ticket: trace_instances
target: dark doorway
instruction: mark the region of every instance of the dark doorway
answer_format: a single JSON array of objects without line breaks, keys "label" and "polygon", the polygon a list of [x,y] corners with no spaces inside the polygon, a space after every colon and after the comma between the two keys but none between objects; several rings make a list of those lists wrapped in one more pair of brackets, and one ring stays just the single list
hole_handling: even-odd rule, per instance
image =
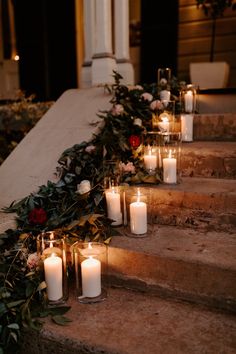
[{"label": "dark doorway", "polygon": [[74,0],[14,0],[17,48],[20,58],[19,64],[20,74],[20,87],[28,94],[35,93],[38,100],[56,100],[66,89],[77,87],[76,62],[75,18],[75,5]]},{"label": "dark doorway", "polygon": [[176,76],[177,68],[177,50],[178,28],[178,1],[176,0],[165,1],[149,0],[142,0],[141,3],[141,75],[141,82],[151,83],[157,81],[157,68],[168,67],[172,69],[172,73]]}]

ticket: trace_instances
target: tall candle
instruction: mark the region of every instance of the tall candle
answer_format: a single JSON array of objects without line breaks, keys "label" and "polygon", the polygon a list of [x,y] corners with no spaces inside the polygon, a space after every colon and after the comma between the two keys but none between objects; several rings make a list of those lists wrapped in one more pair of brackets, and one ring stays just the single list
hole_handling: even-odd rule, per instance
[{"label": "tall candle", "polygon": [[193,115],[191,114],[182,114],[181,117],[181,129],[182,141],[184,141],[191,142],[193,139]]},{"label": "tall candle", "polygon": [[109,218],[115,221],[111,224],[114,225],[114,226],[122,224],[121,201],[120,203],[120,193],[118,192],[113,188],[108,190],[105,193],[107,206],[107,210],[108,218]]},{"label": "tall candle", "polygon": [[52,254],[52,255],[44,260],[45,281],[47,286],[47,291],[48,299],[52,301],[56,301],[62,298],[63,294],[62,281],[62,259],[59,257]]},{"label": "tall candle", "polygon": [[147,232],[147,204],[138,200],[137,202],[134,202],[130,204],[130,222],[131,232],[134,234],[143,234]]},{"label": "tall candle", "polygon": [[187,113],[191,113],[193,110],[193,95],[192,91],[187,91],[187,92],[184,97],[185,106],[185,110]]},{"label": "tall candle", "polygon": [[177,162],[175,157],[174,159],[171,155],[171,151],[170,150],[169,157],[163,159],[163,179],[165,183],[176,183],[177,181]]},{"label": "tall candle", "polygon": [[94,257],[89,257],[88,259],[84,260],[81,264],[82,286],[82,292],[84,297],[89,297],[91,298],[99,296],[101,293],[101,263],[99,260],[92,258]]},{"label": "tall candle", "polygon": [[144,157],[144,163],[147,170],[155,170],[157,167],[157,156],[155,152],[154,154],[151,148],[149,149],[148,150],[148,154],[145,154]]}]

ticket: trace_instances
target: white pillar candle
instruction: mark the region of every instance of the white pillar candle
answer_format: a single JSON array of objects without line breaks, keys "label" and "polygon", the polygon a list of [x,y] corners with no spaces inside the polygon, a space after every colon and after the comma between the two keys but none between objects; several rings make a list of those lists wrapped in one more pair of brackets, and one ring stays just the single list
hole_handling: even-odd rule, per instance
[{"label": "white pillar candle", "polygon": [[176,183],[177,181],[177,163],[176,158],[171,157],[171,150],[169,156],[169,157],[163,159],[163,179],[165,183]]},{"label": "white pillar candle", "polygon": [[185,112],[190,113],[193,111],[193,95],[192,91],[187,91],[187,92],[184,97],[185,108]]},{"label": "white pillar candle", "polygon": [[147,232],[147,204],[143,202],[138,201],[130,204],[130,222],[131,232],[134,234],[143,234]]},{"label": "white pillar candle", "polygon": [[148,154],[145,154],[144,156],[144,160],[145,168],[148,170],[155,170],[157,167],[157,157],[156,153],[153,152],[151,148],[149,149],[148,150]]},{"label": "white pillar candle", "polygon": [[120,193],[113,188],[111,189],[110,189],[105,192],[107,207],[107,217],[115,221],[111,224],[114,225],[114,226],[122,224],[121,201],[120,203]]},{"label": "white pillar candle", "polygon": [[47,291],[48,299],[51,301],[56,301],[62,298],[63,294],[62,279],[62,260],[59,256],[52,255],[51,256],[45,259],[44,262],[45,280],[47,287]]},{"label": "white pillar candle", "polygon": [[91,298],[99,296],[101,293],[101,263],[99,260],[92,258],[94,257],[89,257],[89,258],[85,260],[81,263],[82,285],[82,292],[84,297],[89,297]]},{"label": "white pillar candle", "polygon": [[182,141],[190,142],[193,141],[193,115],[191,114],[182,114],[181,117],[181,129]]}]

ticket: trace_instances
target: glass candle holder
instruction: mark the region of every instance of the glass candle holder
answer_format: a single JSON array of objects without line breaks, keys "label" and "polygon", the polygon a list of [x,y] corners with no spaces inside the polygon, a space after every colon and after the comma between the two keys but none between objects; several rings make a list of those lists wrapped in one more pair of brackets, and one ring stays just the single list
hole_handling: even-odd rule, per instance
[{"label": "glass candle holder", "polygon": [[121,192],[120,187],[116,186],[117,187],[112,187],[106,190],[105,191],[105,195],[107,210],[107,217],[113,221],[111,225],[114,226],[118,226],[122,225],[122,221],[123,217],[122,212],[122,203]]},{"label": "glass candle holder", "polygon": [[162,133],[166,133],[171,132],[176,130],[175,109],[175,101],[173,100],[162,100],[157,103],[157,106],[152,116],[152,125],[153,131],[158,131]]},{"label": "glass candle holder", "polygon": [[93,303],[105,300],[107,297],[106,283],[107,271],[107,247],[105,244],[96,242],[79,242],[73,246],[74,258],[75,270],[76,286],[76,290],[78,301],[82,303]]},{"label": "glass candle holder", "polygon": [[145,169],[147,170],[148,174],[153,175],[155,174],[158,167],[158,147],[154,145],[149,145],[144,147],[144,157],[143,155]]},{"label": "glass candle holder", "polygon": [[175,184],[180,182],[180,173],[181,151],[181,133],[177,132],[174,132],[166,134],[159,134],[159,151],[160,157],[159,162],[159,166],[161,173],[163,183],[170,184]]},{"label": "glass candle holder", "polygon": [[38,235],[37,240],[37,252],[40,259],[42,263],[44,273],[44,277],[46,284],[46,288],[48,303],[50,305],[56,305],[64,303],[68,298],[68,291],[67,268],[67,253],[66,244],[65,240],[56,233],[52,231],[53,232],[44,232]]},{"label": "glass candle holder", "polygon": [[197,89],[195,85],[189,84],[187,85],[181,89],[180,95],[181,109],[181,127],[182,141],[185,142],[189,142],[193,141],[193,127],[194,113],[196,112],[197,102]]},{"label": "glass candle holder", "polygon": [[131,189],[127,191],[126,195],[127,215],[127,225],[125,229],[125,235],[129,237],[146,237],[151,234],[152,230],[152,215],[151,210],[150,191],[149,189],[139,188],[135,189],[131,188]]}]

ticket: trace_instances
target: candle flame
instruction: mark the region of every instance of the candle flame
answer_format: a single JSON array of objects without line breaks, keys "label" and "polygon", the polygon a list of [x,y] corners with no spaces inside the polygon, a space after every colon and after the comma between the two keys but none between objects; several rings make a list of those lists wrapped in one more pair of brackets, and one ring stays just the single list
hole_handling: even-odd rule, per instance
[{"label": "candle flame", "polygon": [[140,202],[140,197],[141,195],[139,187],[137,190],[137,202]]},{"label": "candle flame", "polygon": [[170,149],[168,157],[171,158],[172,158],[172,150]]},{"label": "candle flame", "polygon": [[90,241],[88,244],[88,249],[92,249],[92,246]]}]

